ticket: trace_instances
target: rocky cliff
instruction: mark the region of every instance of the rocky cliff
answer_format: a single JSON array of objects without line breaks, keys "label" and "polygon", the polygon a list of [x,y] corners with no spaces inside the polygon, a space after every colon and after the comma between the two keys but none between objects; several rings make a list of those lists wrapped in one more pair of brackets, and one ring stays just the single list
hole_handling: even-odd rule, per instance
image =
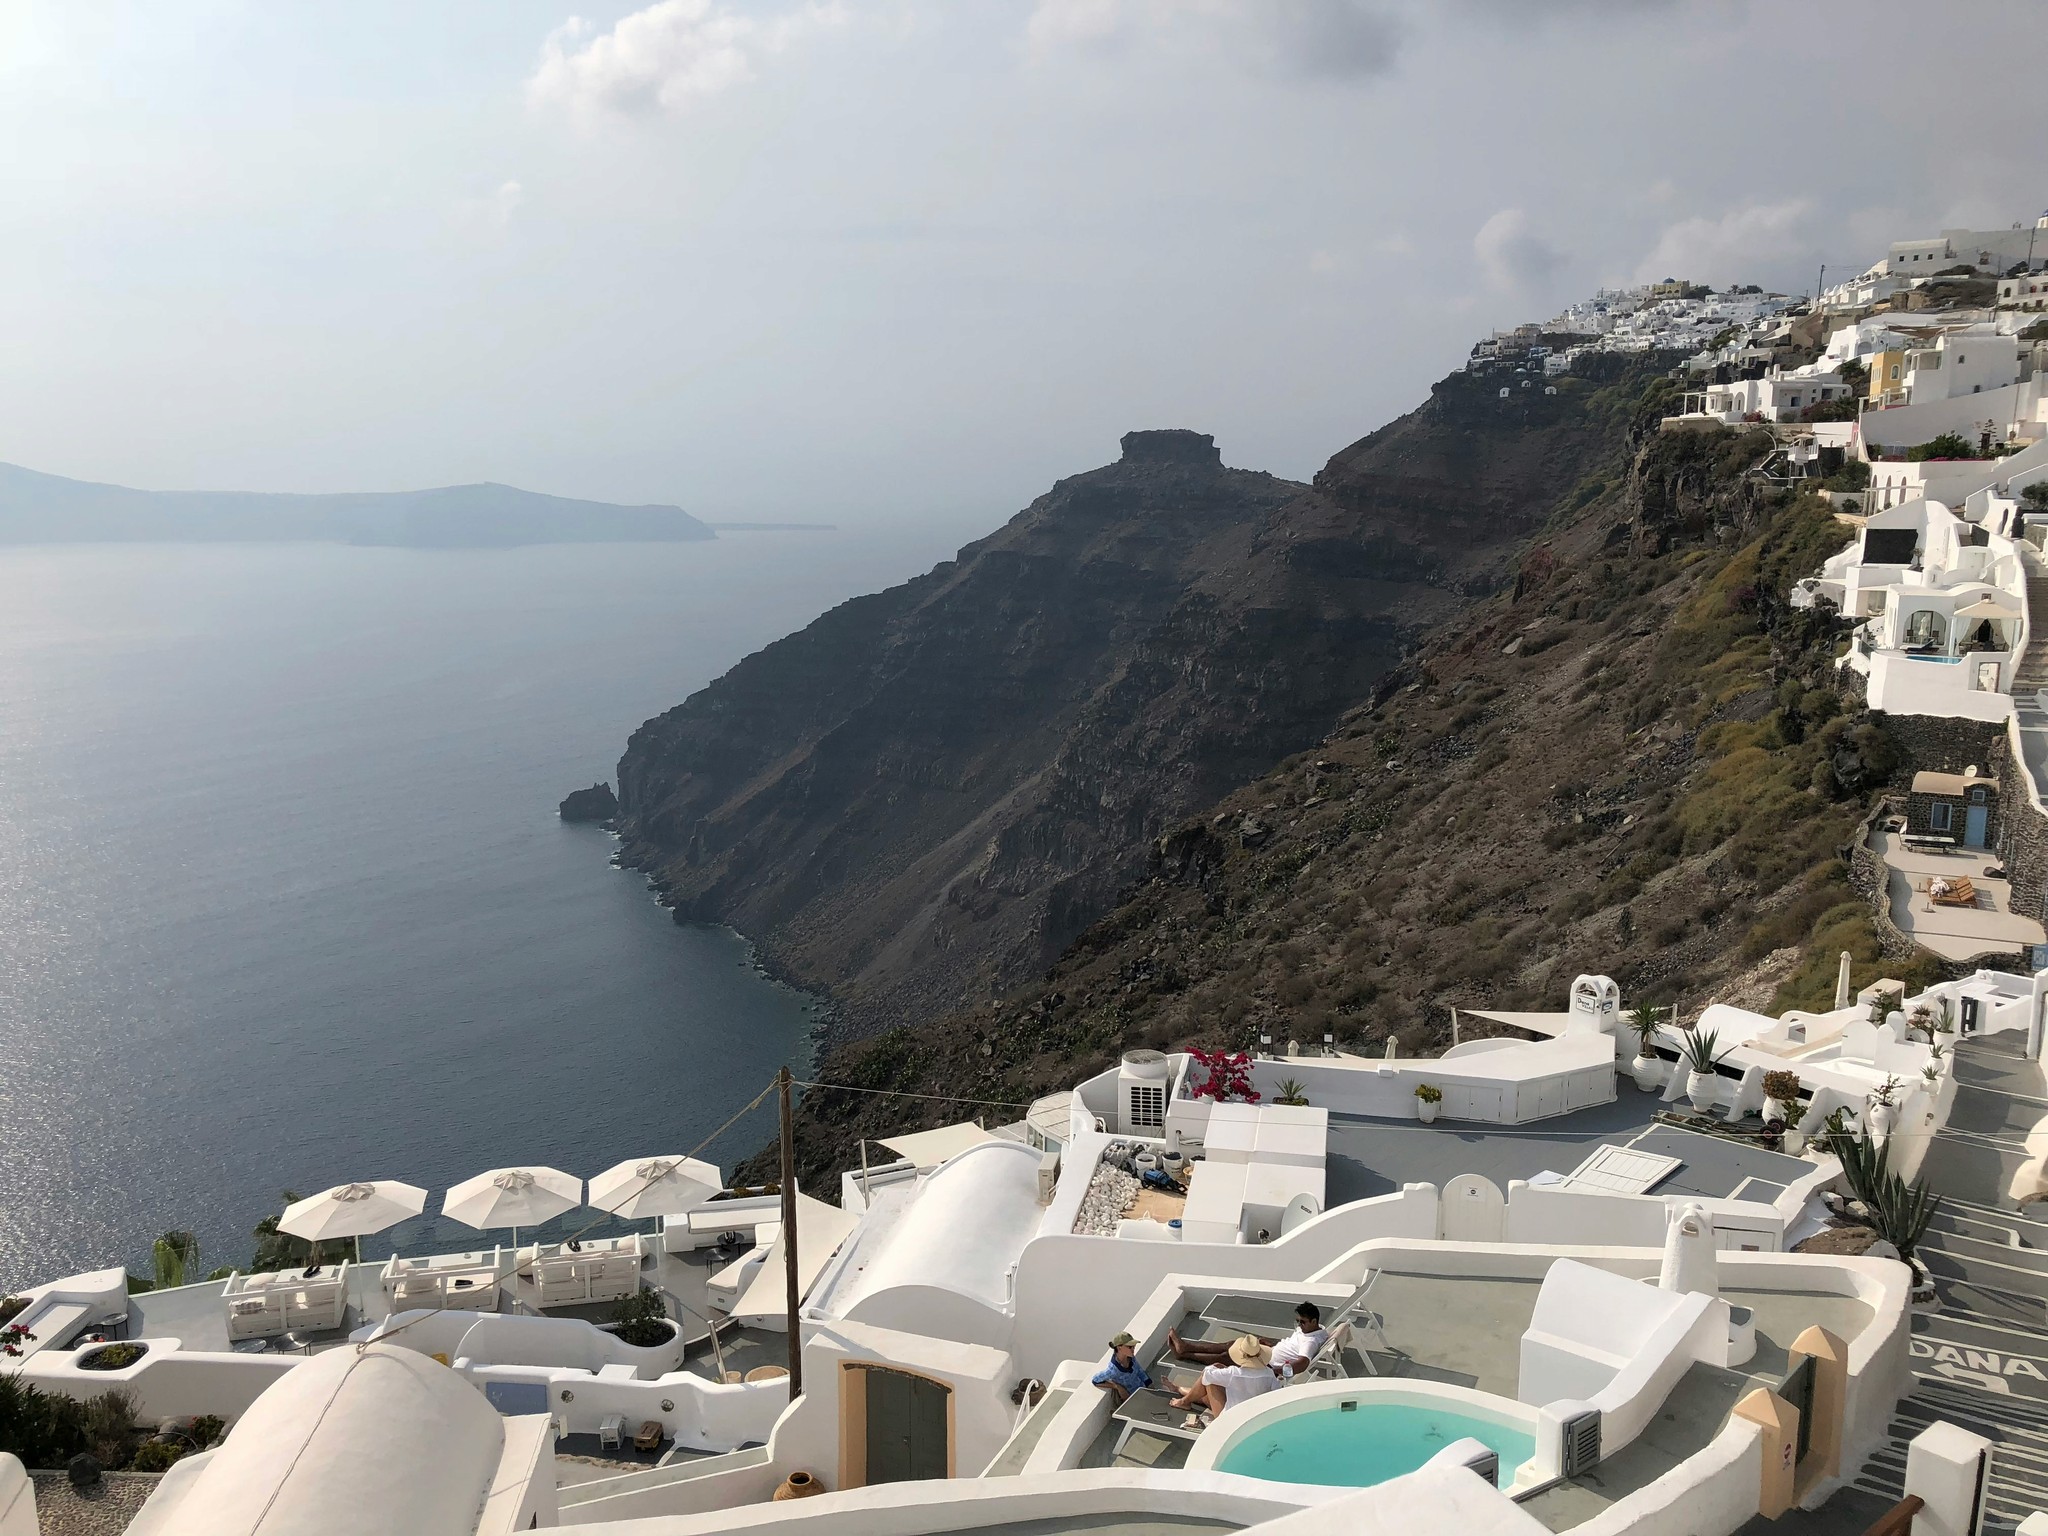
[{"label": "rocky cliff", "polygon": [[1187,431],[1129,433],[1118,462],[1061,481],[999,531],[913,582],[842,605],[635,732],[618,769],[622,859],[646,872],[681,918],[726,921],[751,935],[778,970],[839,1000],[843,1038],[935,1019],[1033,981],[1141,878],[1160,835],[1324,734],[1377,685],[1419,635],[1516,578],[1520,547],[1559,507],[1622,474],[1626,411],[1642,378],[1574,377],[1509,396],[1460,374],[1439,385],[1424,408],[1339,452],[1308,486],[1225,466],[1210,437]]},{"label": "rocky cliff", "polygon": [[1615,437],[1609,467],[1578,483],[1550,480],[1553,509],[1536,534],[1499,546],[1512,575],[1420,636],[1407,658],[1315,743],[1166,829],[1148,845],[1145,874],[1040,977],[936,1021],[842,1047],[821,1066],[824,1081],[955,1097],[935,1104],[814,1089],[803,1100],[798,1143],[807,1179],[847,1165],[860,1138],[976,1114],[1010,1117],[1034,1095],[1078,1081],[1130,1047],[1250,1046],[1260,1034],[1377,1052],[1391,1036],[1424,1055],[1448,1045],[1450,1008],[1558,1008],[1578,971],[1613,974],[1628,1000],[1680,1006],[1689,1018],[1709,999],[1773,1008],[1826,1005],[1840,951],[1852,953],[1856,986],[1884,973],[1923,983],[1939,969],[1932,956],[1890,953],[1843,855],[1878,786],[1948,762],[1915,761],[1911,740],[1839,690],[1834,661],[1846,631],[1828,612],[1791,609],[1788,588],[1851,536],[1818,497],[1794,496],[1746,473],[1770,448],[1768,432],[1658,433],[1668,383],[1622,380],[1599,407]]}]

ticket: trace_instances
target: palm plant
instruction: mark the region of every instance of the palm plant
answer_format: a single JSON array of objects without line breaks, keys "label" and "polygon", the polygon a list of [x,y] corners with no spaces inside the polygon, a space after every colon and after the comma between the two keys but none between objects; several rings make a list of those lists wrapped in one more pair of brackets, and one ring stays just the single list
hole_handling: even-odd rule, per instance
[{"label": "palm plant", "polygon": [[1637,1035],[1639,1042],[1638,1056],[1652,1055],[1660,1029],[1664,1010],[1652,1004],[1643,1003],[1630,1010],[1626,1016],[1628,1027]]},{"label": "palm plant", "polygon": [[[280,1214],[263,1217],[256,1226],[253,1233],[257,1240],[251,1263],[251,1272],[268,1272],[309,1265],[319,1262],[319,1244],[279,1231]],[[302,1198],[298,1193],[286,1189],[282,1194],[283,1204],[287,1207]]]},{"label": "palm plant", "polygon": [[198,1269],[198,1242],[195,1232],[172,1229],[155,1240],[152,1252],[155,1288],[160,1289],[182,1286]]}]

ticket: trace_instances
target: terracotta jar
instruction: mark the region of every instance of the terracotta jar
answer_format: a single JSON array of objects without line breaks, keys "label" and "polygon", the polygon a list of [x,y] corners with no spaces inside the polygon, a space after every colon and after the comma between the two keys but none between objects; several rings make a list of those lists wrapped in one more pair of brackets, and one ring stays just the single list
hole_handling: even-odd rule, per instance
[{"label": "terracotta jar", "polygon": [[809,1472],[800,1470],[791,1473],[774,1492],[771,1500],[778,1502],[800,1499],[820,1494],[826,1491],[821,1482]]}]

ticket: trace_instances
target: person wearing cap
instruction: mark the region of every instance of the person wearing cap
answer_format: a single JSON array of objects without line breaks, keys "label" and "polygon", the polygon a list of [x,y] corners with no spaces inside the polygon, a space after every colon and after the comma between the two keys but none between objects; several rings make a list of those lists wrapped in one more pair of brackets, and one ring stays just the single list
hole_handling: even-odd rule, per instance
[{"label": "person wearing cap", "polygon": [[1235,1404],[1279,1387],[1283,1383],[1272,1367],[1272,1350],[1254,1335],[1244,1335],[1229,1345],[1226,1362],[1207,1366],[1199,1379],[1171,1401],[1173,1407],[1189,1409],[1188,1428],[1199,1427],[1203,1413],[1213,1417]]},{"label": "person wearing cap", "polygon": [[1106,1364],[1092,1379],[1092,1383],[1109,1394],[1114,1404],[1121,1406],[1134,1392],[1152,1385],[1150,1377],[1135,1358],[1136,1339],[1127,1332],[1119,1332],[1109,1342],[1111,1354]]},{"label": "person wearing cap", "polygon": [[[1304,1300],[1295,1309],[1297,1329],[1281,1340],[1261,1340],[1272,1346],[1272,1368],[1283,1377],[1290,1377],[1309,1363],[1323,1348],[1329,1332],[1322,1326],[1319,1308],[1312,1302]],[[1169,1350],[1176,1358],[1206,1365],[1222,1363],[1228,1358],[1229,1344],[1219,1341],[1182,1339],[1176,1331],[1170,1329],[1167,1336]]]}]

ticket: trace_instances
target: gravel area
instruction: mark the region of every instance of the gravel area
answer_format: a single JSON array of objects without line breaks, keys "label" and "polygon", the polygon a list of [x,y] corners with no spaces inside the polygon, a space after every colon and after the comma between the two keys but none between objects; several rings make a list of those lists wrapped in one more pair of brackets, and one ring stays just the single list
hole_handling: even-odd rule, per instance
[{"label": "gravel area", "polygon": [[121,1536],[161,1478],[154,1474],[108,1474],[99,1492],[85,1497],[72,1490],[64,1472],[34,1472],[34,1480],[40,1536]]},{"label": "gravel area", "polygon": [[1075,1234],[1114,1236],[1119,1221],[1131,1204],[1141,1186],[1138,1179],[1105,1162],[1097,1167],[1083,1198],[1072,1229]]}]

